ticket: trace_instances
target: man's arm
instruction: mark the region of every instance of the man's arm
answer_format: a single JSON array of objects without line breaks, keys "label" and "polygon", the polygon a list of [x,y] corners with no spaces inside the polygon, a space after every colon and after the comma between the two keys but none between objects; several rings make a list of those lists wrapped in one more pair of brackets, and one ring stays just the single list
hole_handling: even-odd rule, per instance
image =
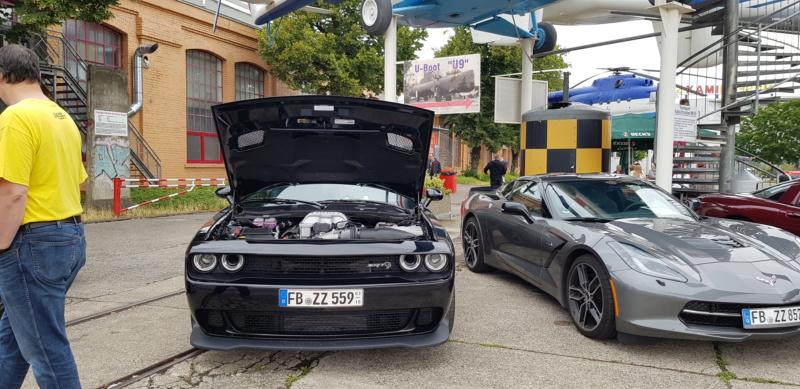
[{"label": "man's arm", "polygon": [[0,217],[0,250],[8,248],[11,244],[22,222],[27,199],[28,187],[24,185],[16,184],[0,178],[0,214],[5,216]]}]

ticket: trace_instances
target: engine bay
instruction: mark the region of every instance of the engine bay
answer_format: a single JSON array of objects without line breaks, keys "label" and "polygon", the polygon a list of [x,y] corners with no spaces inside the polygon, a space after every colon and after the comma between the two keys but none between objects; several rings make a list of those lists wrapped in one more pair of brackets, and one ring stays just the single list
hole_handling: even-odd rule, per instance
[{"label": "engine bay", "polygon": [[300,239],[323,240],[409,240],[426,239],[428,228],[422,224],[419,217],[412,214],[384,216],[376,212],[309,211],[284,211],[273,214],[265,214],[256,216],[251,214],[231,215],[221,218],[209,232],[208,239],[225,240],[243,239],[250,243],[273,242],[277,240],[295,240]]}]

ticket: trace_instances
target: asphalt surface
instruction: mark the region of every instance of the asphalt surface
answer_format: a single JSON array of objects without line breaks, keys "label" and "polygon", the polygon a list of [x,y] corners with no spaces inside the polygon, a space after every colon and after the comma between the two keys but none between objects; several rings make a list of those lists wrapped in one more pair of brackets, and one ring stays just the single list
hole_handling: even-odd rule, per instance
[{"label": "asphalt surface", "polygon": [[[454,218],[442,220],[458,247],[459,270],[456,277],[457,320],[449,343],[428,349],[394,349],[311,353],[249,351],[233,352],[210,351],[176,364],[165,372],[149,376],[127,387],[134,388],[397,388],[753,388],[800,386],[800,369],[796,368],[800,350],[800,339],[738,343],[721,343],[665,340],[649,346],[624,345],[616,341],[597,341],[585,338],[574,329],[568,315],[554,299],[516,277],[500,271],[477,275],[463,267],[459,231],[459,204],[469,187],[461,186],[451,199]],[[212,215],[208,213],[87,224],[88,260],[69,293],[67,321],[183,289],[183,255],[190,237]],[[184,295],[178,295],[69,327],[68,331],[84,388],[98,388],[189,349],[189,313]],[[24,388],[36,388],[31,373]]]}]

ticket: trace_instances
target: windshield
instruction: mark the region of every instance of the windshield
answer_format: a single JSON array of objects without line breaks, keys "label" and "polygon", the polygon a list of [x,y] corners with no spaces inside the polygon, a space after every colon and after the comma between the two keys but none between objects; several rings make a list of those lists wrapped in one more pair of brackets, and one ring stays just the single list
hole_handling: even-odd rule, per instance
[{"label": "windshield", "polygon": [[790,188],[793,183],[791,181],[769,187],[753,192],[752,195],[762,198],[777,201],[779,201],[785,192]]},{"label": "windshield", "polygon": [[270,199],[279,199],[318,202],[346,200],[356,202],[362,201],[381,202],[407,209],[412,209],[416,207],[416,203],[409,198],[382,188],[347,184],[286,184],[264,188],[244,198],[242,202]]},{"label": "windshield", "polygon": [[546,189],[546,203],[553,218],[563,220],[573,218],[595,218],[610,219],[633,218],[678,218],[690,220],[695,220],[692,212],[671,196],[651,184],[639,181],[594,180],[554,181]]}]

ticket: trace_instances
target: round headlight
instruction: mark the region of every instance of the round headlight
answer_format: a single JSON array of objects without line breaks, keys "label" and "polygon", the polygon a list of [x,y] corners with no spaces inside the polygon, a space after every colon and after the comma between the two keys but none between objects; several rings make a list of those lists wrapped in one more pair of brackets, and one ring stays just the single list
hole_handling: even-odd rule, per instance
[{"label": "round headlight", "polygon": [[230,272],[237,272],[243,267],[244,263],[244,256],[240,255],[223,255],[221,261],[221,265],[224,270]]},{"label": "round headlight", "polygon": [[213,254],[199,254],[194,256],[193,261],[194,266],[197,271],[205,273],[209,272],[213,270],[217,263],[217,257]]},{"label": "round headlight", "polygon": [[429,254],[425,256],[425,265],[427,269],[433,272],[438,272],[443,270],[447,265],[447,256],[443,254]]},{"label": "round headlight", "polygon": [[404,271],[411,272],[415,271],[419,269],[421,265],[421,260],[419,255],[404,255],[400,257],[400,266]]}]

